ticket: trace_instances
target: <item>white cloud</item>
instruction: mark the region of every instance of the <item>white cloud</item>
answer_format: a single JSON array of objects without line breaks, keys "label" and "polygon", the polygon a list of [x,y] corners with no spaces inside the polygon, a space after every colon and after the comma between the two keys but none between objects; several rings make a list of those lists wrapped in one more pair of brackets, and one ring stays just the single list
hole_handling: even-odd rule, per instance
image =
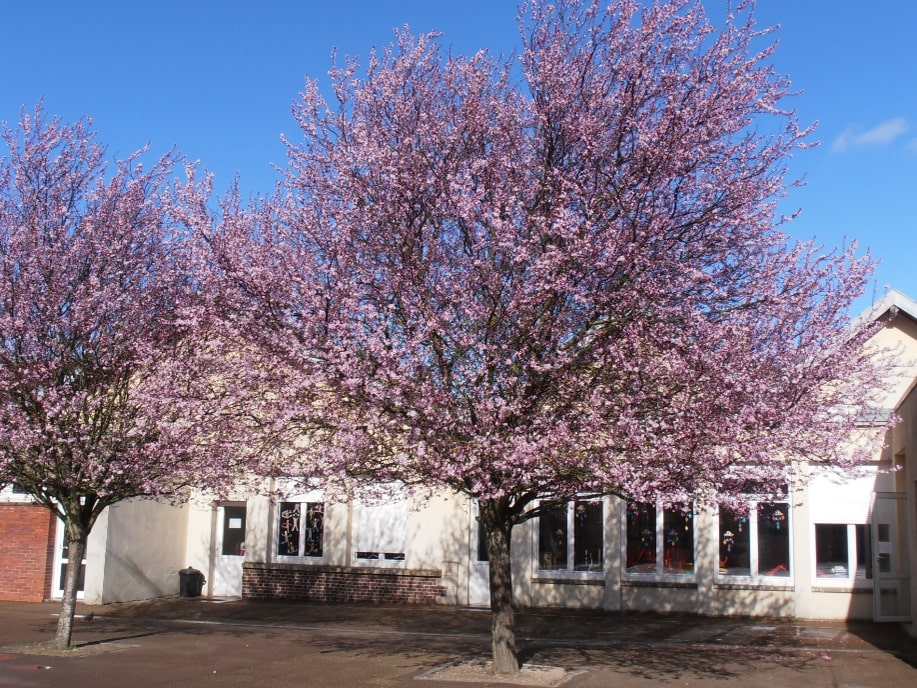
[{"label": "white cloud", "polygon": [[892,142],[909,130],[909,125],[904,117],[898,117],[881,122],[867,131],[860,131],[852,126],[847,129],[832,143],[832,150],[837,152],[846,150],[853,147],[880,146],[888,144]]}]

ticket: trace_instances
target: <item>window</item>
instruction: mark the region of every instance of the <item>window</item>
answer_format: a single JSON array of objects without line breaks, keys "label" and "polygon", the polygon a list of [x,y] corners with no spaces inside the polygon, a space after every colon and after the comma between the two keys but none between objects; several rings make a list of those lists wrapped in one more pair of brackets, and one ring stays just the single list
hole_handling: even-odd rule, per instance
[{"label": "window", "polygon": [[408,504],[404,488],[395,484],[379,485],[366,495],[357,495],[353,504],[352,530],[353,556],[358,564],[398,564],[404,562],[407,539],[407,524]]},{"label": "window", "polygon": [[789,508],[787,503],[761,503],[750,507],[747,513],[720,510],[720,559],[719,573],[724,576],[767,577],[790,577],[790,539]]},{"label": "window", "polygon": [[815,524],[816,562],[816,578],[837,581],[868,580],[872,578],[870,530],[867,524]]},{"label": "window", "polygon": [[221,555],[226,556],[245,556],[246,506],[226,506],[222,507],[223,513]]},{"label": "window", "polygon": [[628,502],[626,522],[626,572],[635,574],[689,575],[694,573],[694,540],[693,507],[689,505],[676,505],[666,508],[658,508],[653,503]]},{"label": "window", "polygon": [[539,518],[539,540],[538,569],[545,571],[602,571],[604,558],[604,523],[602,502],[598,500],[577,500],[562,506],[544,511]]},{"label": "window", "polygon": [[26,490],[16,483],[4,485],[0,483],[0,502],[33,502],[34,498]]},{"label": "window", "polygon": [[808,489],[811,522],[815,524],[813,530],[815,546],[813,573],[817,585],[839,587],[857,585],[868,586],[873,574],[872,527],[869,523],[873,513],[873,495],[879,478],[875,466],[865,471],[861,470],[840,476],[828,471],[813,473]]},{"label": "window", "polygon": [[279,521],[277,547],[278,556],[290,556],[323,557],[324,506],[323,502],[281,502],[279,506]]}]

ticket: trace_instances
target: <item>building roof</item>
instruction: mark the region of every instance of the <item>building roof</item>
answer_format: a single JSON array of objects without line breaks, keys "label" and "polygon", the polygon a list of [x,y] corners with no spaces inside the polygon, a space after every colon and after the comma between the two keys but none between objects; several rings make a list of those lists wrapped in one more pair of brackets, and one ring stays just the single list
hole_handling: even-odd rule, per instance
[{"label": "building roof", "polygon": [[889,287],[886,292],[878,301],[868,308],[854,320],[855,325],[874,321],[888,314],[892,316],[902,313],[913,320],[917,321],[917,301],[897,290]]}]

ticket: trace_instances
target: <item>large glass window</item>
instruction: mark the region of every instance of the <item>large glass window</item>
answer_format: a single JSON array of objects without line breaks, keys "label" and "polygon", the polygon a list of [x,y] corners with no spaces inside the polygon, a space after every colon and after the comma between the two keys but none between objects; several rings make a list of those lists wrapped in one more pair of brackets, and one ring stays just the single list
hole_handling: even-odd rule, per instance
[{"label": "large glass window", "polygon": [[321,557],[323,552],[324,504],[320,502],[281,502],[279,506],[279,518],[277,551],[279,556],[294,556]]},{"label": "large glass window", "polygon": [[663,572],[667,574],[689,574],[694,572],[694,546],[693,509],[689,506],[681,506],[663,510],[663,530],[664,534],[663,553]]},{"label": "large glass window", "polygon": [[675,505],[660,509],[654,504],[631,502],[627,504],[626,525],[626,572],[635,574],[686,575],[694,573],[694,538],[693,507],[689,505]]},{"label": "large glass window", "polygon": [[626,537],[627,556],[626,561],[626,571],[633,573],[656,573],[657,552],[656,547],[657,536],[656,527],[656,506],[651,504],[631,502],[627,504]]},{"label": "large glass window", "polygon": [[757,510],[758,556],[758,575],[789,577],[790,573],[789,536],[789,509],[787,503],[760,504]]},{"label": "large glass window", "polygon": [[719,568],[721,574],[747,576],[751,575],[751,539],[748,514],[720,510],[720,545]]},{"label": "large glass window", "polygon": [[790,537],[789,506],[785,503],[761,503],[750,507],[747,512],[720,511],[720,531],[719,535],[720,553],[720,575],[758,577],[790,577]]},{"label": "large glass window", "polygon": [[867,580],[872,578],[870,531],[867,524],[815,524],[816,557],[816,577],[838,581]]},{"label": "large glass window", "polygon": [[601,500],[577,500],[563,506],[543,511],[539,518],[539,546],[538,565],[540,570],[565,571],[602,571],[604,556],[604,529],[603,508]]}]

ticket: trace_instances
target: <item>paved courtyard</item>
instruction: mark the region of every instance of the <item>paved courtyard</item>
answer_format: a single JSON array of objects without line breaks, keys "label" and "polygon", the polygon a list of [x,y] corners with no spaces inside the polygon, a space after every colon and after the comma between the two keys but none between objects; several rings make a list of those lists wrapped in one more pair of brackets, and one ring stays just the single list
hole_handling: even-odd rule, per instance
[{"label": "paved courtyard", "polygon": [[[488,659],[490,614],[482,611],[455,608],[206,600],[202,598],[171,598],[147,602],[79,608],[74,637],[76,649],[63,656],[41,652],[38,644],[52,637],[59,605],[0,602],[0,686],[128,687],[281,686],[468,688],[472,685],[510,685],[474,671],[442,672],[444,666],[471,667]],[[660,686],[821,687],[917,687],[917,642],[896,625],[749,619],[713,619],[688,615],[624,614],[562,610],[521,611],[518,617],[519,647],[527,667],[554,667],[528,672],[534,685],[550,685],[558,677],[568,688]]]}]

